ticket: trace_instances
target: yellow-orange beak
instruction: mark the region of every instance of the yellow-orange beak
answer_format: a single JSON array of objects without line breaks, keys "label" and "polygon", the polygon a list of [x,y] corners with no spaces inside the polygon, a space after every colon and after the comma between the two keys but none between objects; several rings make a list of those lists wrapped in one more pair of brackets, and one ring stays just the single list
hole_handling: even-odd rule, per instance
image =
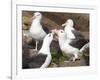
[{"label": "yellow-orange beak", "polygon": [[61,25],[63,28],[66,24],[65,23]]},{"label": "yellow-orange beak", "polygon": [[58,30],[56,29],[51,30],[52,33],[57,33]]},{"label": "yellow-orange beak", "polygon": [[59,29],[58,31],[58,29],[55,29],[51,31],[56,34],[57,36],[58,34]]},{"label": "yellow-orange beak", "polygon": [[52,40],[58,41],[58,31],[59,30],[55,29],[50,31],[53,33],[54,33],[54,39]]}]

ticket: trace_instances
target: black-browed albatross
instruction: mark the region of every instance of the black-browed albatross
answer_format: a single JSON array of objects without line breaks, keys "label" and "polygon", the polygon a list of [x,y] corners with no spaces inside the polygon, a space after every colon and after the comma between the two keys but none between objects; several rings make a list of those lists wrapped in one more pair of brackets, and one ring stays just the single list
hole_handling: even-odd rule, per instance
[{"label": "black-browed albatross", "polygon": [[67,36],[67,38],[71,39],[80,38],[84,38],[84,36],[79,32],[81,31],[76,30],[74,27],[74,21],[72,19],[68,19],[64,24],[61,25],[64,27],[64,31],[66,32]]},{"label": "black-browed albatross", "polygon": [[83,38],[79,38],[71,39],[67,38],[66,32],[63,30],[56,30],[55,33],[57,34],[60,47],[60,48],[62,51],[62,53],[63,51],[65,55],[68,54],[73,54],[74,58],[73,56],[73,61],[74,61],[79,58],[79,56],[80,52],[81,52],[85,49],[89,47],[89,43],[87,43],[87,41]]},{"label": "black-browed albatross", "polygon": [[34,56],[28,59],[27,62],[27,68],[47,68],[51,62],[52,58],[50,51],[50,45],[53,39],[53,34],[55,33],[50,33],[46,35],[43,41],[42,47],[41,48],[36,54],[36,56]]},{"label": "black-browed albatross", "polygon": [[35,12],[32,18],[32,20],[33,20],[30,28],[29,31],[30,36],[34,39],[35,39],[36,43],[35,51],[36,50],[37,52],[37,46],[39,41],[43,40],[44,38],[49,32],[48,28],[46,27],[42,24],[41,25],[42,15],[40,12]]}]

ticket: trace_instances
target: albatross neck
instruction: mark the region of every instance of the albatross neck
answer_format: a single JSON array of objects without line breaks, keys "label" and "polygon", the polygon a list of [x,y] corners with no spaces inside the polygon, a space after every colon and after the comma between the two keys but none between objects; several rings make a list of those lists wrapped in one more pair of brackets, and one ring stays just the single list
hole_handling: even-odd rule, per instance
[{"label": "albatross neck", "polygon": [[34,19],[32,22],[32,26],[36,27],[36,25],[41,25],[40,22],[41,24],[41,19]]},{"label": "albatross neck", "polygon": [[62,46],[63,46],[63,43],[64,45],[66,41],[65,37],[59,37],[59,45]]},{"label": "albatross neck", "polygon": [[45,40],[44,39],[42,47],[39,52],[43,52],[45,54],[50,54],[50,42],[49,42]]},{"label": "albatross neck", "polygon": [[67,44],[72,40],[69,39],[65,36],[60,36],[59,39],[59,43],[60,47],[62,47],[66,44]]},{"label": "albatross neck", "polygon": [[68,31],[74,30],[73,26],[68,25],[64,27],[66,28],[63,30]]}]

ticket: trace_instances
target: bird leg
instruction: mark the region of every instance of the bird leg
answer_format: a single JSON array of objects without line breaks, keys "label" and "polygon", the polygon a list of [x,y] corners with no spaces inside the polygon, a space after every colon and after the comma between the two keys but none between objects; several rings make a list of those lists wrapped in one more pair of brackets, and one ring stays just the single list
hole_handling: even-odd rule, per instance
[{"label": "bird leg", "polygon": [[36,44],[35,49],[32,50],[36,51],[39,49],[37,49],[38,41],[36,41]]},{"label": "bird leg", "polygon": [[37,50],[38,42],[39,41],[36,41],[36,45],[35,49],[37,52],[38,48]]},{"label": "bird leg", "polygon": [[68,60],[75,62],[76,60],[77,58],[78,60],[78,55],[77,54],[73,54],[73,56]]},{"label": "bird leg", "polygon": [[74,54],[73,61],[74,63],[76,60],[80,60],[78,54]]}]

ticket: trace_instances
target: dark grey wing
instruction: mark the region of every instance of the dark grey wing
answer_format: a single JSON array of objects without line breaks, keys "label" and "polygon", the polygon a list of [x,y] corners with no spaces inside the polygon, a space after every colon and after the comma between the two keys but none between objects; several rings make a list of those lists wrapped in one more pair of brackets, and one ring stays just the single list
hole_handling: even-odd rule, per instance
[{"label": "dark grey wing", "polygon": [[73,47],[80,49],[89,41],[83,38],[76,38],[78,39],[74,39],[68,44],[71,45]]},{"label": "dark grey wing", "polygon": [[42,27],[44,31],[48,34],[50,32],[48,28],[46,28],[48,27],[42,24]]},{"label": "dark grey wing", "polygon": [[75,36],[77,38],[84,38],[84,36],[79,32],[81,31],[73,30],[72,31],[72,32]]},{"label": "dark grey wing", "polygon": [[42,54],[37,54],[39,55],[32,57],[34,58],[31,58],[29,65],[30,68],[40,68],[45,61],[47,57],[47,55],[40,53]]}]

